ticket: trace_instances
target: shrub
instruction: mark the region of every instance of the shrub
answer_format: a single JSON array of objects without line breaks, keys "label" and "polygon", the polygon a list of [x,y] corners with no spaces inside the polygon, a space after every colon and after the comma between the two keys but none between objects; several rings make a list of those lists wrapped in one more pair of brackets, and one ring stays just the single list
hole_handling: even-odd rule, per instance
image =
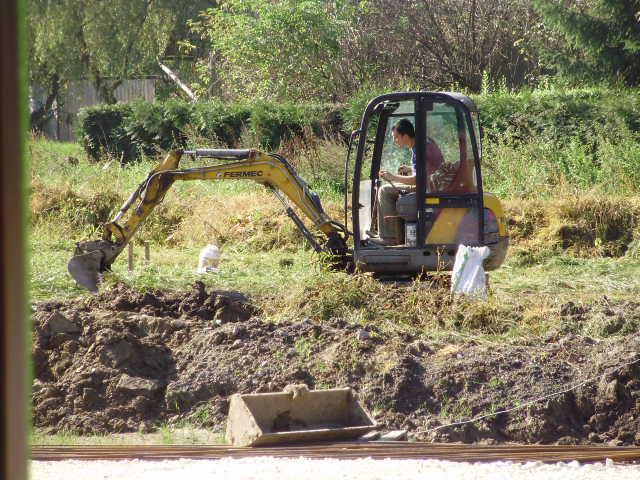
[{"label": "shrub", "polygon": [[96,161],[104,154],[117,157],[124,163],[138,156],[132,139],[127,134],[125,126],[128,118],[131,114],[131,106],[127,104],[115,104],[113,105],[103,105],[85,108],[80,111],[78,122],[78,136],[90,158]]},{"label": "shrub", "polygon": [[186,144],[186,137],[184,130],[191,120],[193,113],[193,105],[182,101],[169,100],[163,103],[142,101],[133,103],[130,117],[125,119],[125,129],[126,133],[133,143],[137,146],[139,151],[147,155],[153,155],[160,149],[167,150],[173,148],[183,148]]},{"label": "shrub", "polygon": [[[640,90],[631,89],[614,91],[596,88],[570,90],[549,90],[514,93],[500,92],[473,96],[479,106],[484,127],[484,168],[486,189],[500,195],[530,198],[554,195],[560,190],[589,190],[595,188],[609,194],[638,192],[640,149],[638,142],[640,131]],[[301,150],[300,145],[314,145],[316,137],[329,137],[333,140],[344,141],[349,130],[357,126],[364,106],[381,91],[367,85],[345,105],[276,103],[263,101],[251,103],[224,103],[213,101],[193,103],[177,100],[161,102],[136,102],[129,105],[109,105],[85,109],[81,116],[81,139],[90,156],[96,160],[104,151],[126,162],[142,154],[151,155],[161,150],[184,146],[261,147],[267,149]],[[341,178],[331,178],[316,169],[316,154],[308,156],[314,176],[327,184],[342,183]]]},{"label": "shrub", "polygon": [[214,142],[218,142],[224,146],[235,147],[242,134],[243,130],[248,123],[251,116],[251,110],[249,106],[242,104],[224,104],[214,101],[204,102],[194,104],[194,111],[191,124],[199,135],[208,140]]},{"label": "shrub", "polygon": [[134,102],[130,104],[105,105],[83,109],[80,118],[79,134],[87,151],[92,158],[98,159],[103,150],[120,158],[125,162],[138,158],[141,154],[152,155],[161,150],[186,147],[190,135],[196,135],[198,139],[227,147],[236,147],[244,130],[248,129],[261,147],[268,149],[277,149],[283,141],[304,135],[307,131],[315,136],[336,135],[342,130],[342,119],[339,109],[332,105],[304,105],[271,103],[262,101],[252,104],[224,104],[214,101],[195,104],[177,100],[169,100],[165,102]]}]

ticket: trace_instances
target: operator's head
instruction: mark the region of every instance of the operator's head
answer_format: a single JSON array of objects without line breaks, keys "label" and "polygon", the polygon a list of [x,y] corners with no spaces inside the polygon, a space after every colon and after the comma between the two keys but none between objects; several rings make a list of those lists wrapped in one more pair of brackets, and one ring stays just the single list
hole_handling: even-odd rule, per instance
[{"label": "operator's head", "polygon": [[400,119],[394,126],[392,130],[393,138],[396,144],[401,147],[407,147],[412,148],[415,144],[415,130],[413,124],[407,119]]}]

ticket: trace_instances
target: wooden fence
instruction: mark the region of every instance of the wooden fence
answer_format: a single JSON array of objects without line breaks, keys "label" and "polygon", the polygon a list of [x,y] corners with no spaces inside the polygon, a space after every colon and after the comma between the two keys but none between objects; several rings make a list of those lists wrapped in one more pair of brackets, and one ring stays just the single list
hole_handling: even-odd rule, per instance
[{"label": "wooden fence", "polygon": [[[61,141],[72,141],[76,140],[75,127],[78,112],[83,107],[96,105],[100,103],[96,90],[88,80],[73,82],[65,88],[55,106],[52,117],[47,120],[44,127],[44,135],[48,138]],[[115,91],[115,96],[118,102],[128,102],[140,99],[150,101],[154,100],[157,79],[151,78],[149,79],[139,79],[125,80]],[[31,85],[30,100],[32,111],[44,103],[46,94],[40,85]]]}]

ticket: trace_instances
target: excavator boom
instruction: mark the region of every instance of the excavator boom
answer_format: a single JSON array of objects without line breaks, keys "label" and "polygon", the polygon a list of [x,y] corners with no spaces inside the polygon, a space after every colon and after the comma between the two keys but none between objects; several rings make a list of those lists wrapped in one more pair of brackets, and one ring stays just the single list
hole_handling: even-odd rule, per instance
[{"label": "excavator boom", "polygon": [[[112,264],[145,220],[162,200],[175,181],[206,180],[251,180],[269,187],[283,204],[287,213],[316,251],[330,253],[338,262],[346,263],[349,252],[347,245],[348,233],[344,226],[328,217],[323,209],[319,198],[297,174],[291,165],[280,155],[252,149],[242,150],[198,149],[190,151],[173,150],[169,152],[162,162],[155,168],[130,196],[113,219],[104,225],[103,239],[77,243],[75,254],[68,264],[68,271],[79,284],[92,291],[97,291],[99,274],[109,269]],[[214,165],[185,169],[177,168],[183,154],[216,159],[222,162]],[[323,245],[319,243],[286,200],[292,202],[328,239]]]}]

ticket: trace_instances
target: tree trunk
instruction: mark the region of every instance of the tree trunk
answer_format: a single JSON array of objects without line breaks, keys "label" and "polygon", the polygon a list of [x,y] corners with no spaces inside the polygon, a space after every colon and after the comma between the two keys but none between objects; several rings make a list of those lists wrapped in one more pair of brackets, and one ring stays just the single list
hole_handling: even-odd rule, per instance
[{"label": "tree trunk", "polygon": [[122,80],[117,80],[113,81],[98,77],[94,77],[94,85],[97,91],[98,97],[102,103],[113,104],[117,103],[117,100],[115,96],[115,91],[120,84],[121,86]]},{"label": "tree trunk", "polygon": [[52,74],[48,87],[48,93],[44,105],[32,112],[30,116],[30,121],[31,129],[36,132],[42,132],[46,121],[51,113],[54,101],[58,98],[60,86],[60,83],[58,74]]}]

